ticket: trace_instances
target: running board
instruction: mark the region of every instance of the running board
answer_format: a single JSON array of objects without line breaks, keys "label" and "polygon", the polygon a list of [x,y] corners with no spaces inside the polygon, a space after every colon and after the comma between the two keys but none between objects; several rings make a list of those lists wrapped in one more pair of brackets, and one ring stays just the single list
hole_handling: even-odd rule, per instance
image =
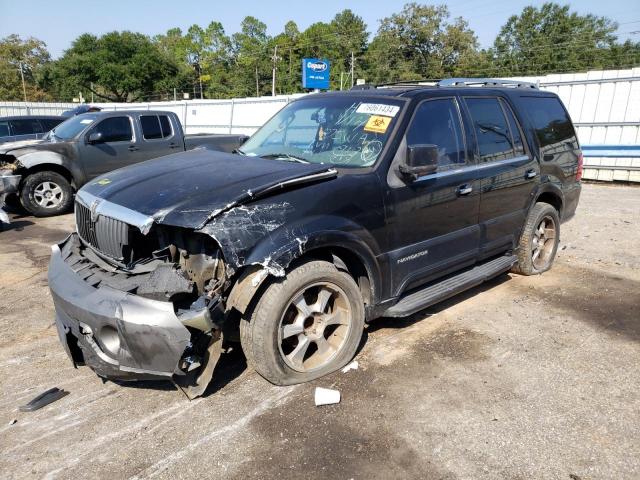
[{"label": "running board", "polygon": [[381,316],[390,317],[403,317],[411,315],[425,308],[478,285],[489,279],[507,271],[517,262],[517,258],[512,255],[500,257],[462,272],[419,290],[408,294],[400,298],[398,302],[385,311]]}]

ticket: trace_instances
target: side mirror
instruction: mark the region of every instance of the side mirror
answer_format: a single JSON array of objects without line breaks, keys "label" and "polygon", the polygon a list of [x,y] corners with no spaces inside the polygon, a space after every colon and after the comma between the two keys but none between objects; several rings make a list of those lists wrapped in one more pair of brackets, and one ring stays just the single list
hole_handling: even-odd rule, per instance
[{"label": "side mirror", "polygon": [[89,135],[88,139],[88,143],[91,144],[103,143],[103,134],[100,132],[94,132]]},{"label": "side mirror", "polygon": [[437,171],[439,154],[437,145],[429,144],[422,144],[418,145],[412,145],[407,148],[406,160],[405,163],[400,165],[399,169],[402,174],[410,178],[412,181],[421,176],[433,173]]}]

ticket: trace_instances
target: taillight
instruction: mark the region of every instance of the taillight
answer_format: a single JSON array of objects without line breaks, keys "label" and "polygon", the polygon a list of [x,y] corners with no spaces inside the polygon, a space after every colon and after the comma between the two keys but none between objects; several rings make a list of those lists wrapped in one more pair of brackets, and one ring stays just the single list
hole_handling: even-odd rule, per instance
[{"label": "taillight", "polygon": [[583,155],[581,152],[578,157],[578,164],[576,174],[576,181],[581,181],[581,180],[583,173]]}]

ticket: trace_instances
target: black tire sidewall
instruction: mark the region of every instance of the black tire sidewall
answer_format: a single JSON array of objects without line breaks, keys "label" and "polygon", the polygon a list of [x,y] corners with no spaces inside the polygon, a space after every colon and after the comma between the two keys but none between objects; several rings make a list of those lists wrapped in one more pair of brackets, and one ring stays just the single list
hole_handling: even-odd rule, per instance
[{"label": "black tire sidewall", "polygon": [[[73,191],[70,184],[63,176],[56,172],[48,171],[43,171],[28,175],[22,184],[20,194],[20,201],[23,207],[30,213],[37,217],[45,217],[58,215],[67,212],[71,207],[73,200]],[[37,186],[45,181],[49,181],[58,185],[63,190],[63,198],[61,203],[57,206],[53,208],[46,208],[42,207],[35,202],[34,195],[34,191]]]},{"label": "black tire sidewall", "polygon": [[[560,222],[558,212],[552,205],[544,203],[537,203],[531,213],[531,217],[527,223],[524,240],[524,244],[525,248],[522,254],[527,255],[526,260],[525,270],[529,272],[533,275],[543,273],[549,270],[553,264],[558,249],[560,237]],[[555,226],[555,234],[553,250],[550,259],[544,268],[538,269],[534,266],[531,254],[531,248],[535,230],[543,218],[548,216],[553,219]]]},{"label": "black tire sidewall", "polygon": [[[273,283],[266,289],[255,307],[251,320],[251,346],[255,362],[254,367],[263,377],[275,384],[284,385],[306,382],[333,372],[347,364],[353,357],[360,343],[364,327],[364,307],[361,294],[355,281],[347,274],[338,270],[332,263],[321,261],[312,261],[293,270],[284,278]],[[310,372],[299,372],[290,368],[281,356],[279,346],[279,324],[282,314],[294,295],[306,286],[317,282],[325,282],[334,284],[344,291],[351,308],[352,317],[350,330],[346,341],[338,355],[328,364],[321,368]]]}]

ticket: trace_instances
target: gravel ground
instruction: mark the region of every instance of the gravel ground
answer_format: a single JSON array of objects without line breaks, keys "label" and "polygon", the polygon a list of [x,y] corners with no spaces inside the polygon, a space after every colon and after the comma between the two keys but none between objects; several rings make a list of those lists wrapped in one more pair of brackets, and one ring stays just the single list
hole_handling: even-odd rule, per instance
[{"label": "gravel ground", "polygon": [[[49,245],[62,239],[73,226],[72,215],[48,219],[16,217],[10,230],[0,233],[0,473],[2,478],[286,478],[573,479],[640,479],[640,187],[585,185],[577,216],[562,228],[561,248],[553,270],[537,278],[506,275],[405,320],[379,319],[369,326],[358,358],[359,370],[333,374],[306,385],[275,387],[247,369],[240,351],[225,353],[206,397],[190,402],[169,384],[157,383],[126,387],[102,382],[86,367],[74,371],[58,342],[46,277]],[[68,396],[34,413],[19,413],[17,407],[53,385],[70,391]],[[341,404],[317,408],[313,404],[314,386],[337,388],[342,392]]]}]

